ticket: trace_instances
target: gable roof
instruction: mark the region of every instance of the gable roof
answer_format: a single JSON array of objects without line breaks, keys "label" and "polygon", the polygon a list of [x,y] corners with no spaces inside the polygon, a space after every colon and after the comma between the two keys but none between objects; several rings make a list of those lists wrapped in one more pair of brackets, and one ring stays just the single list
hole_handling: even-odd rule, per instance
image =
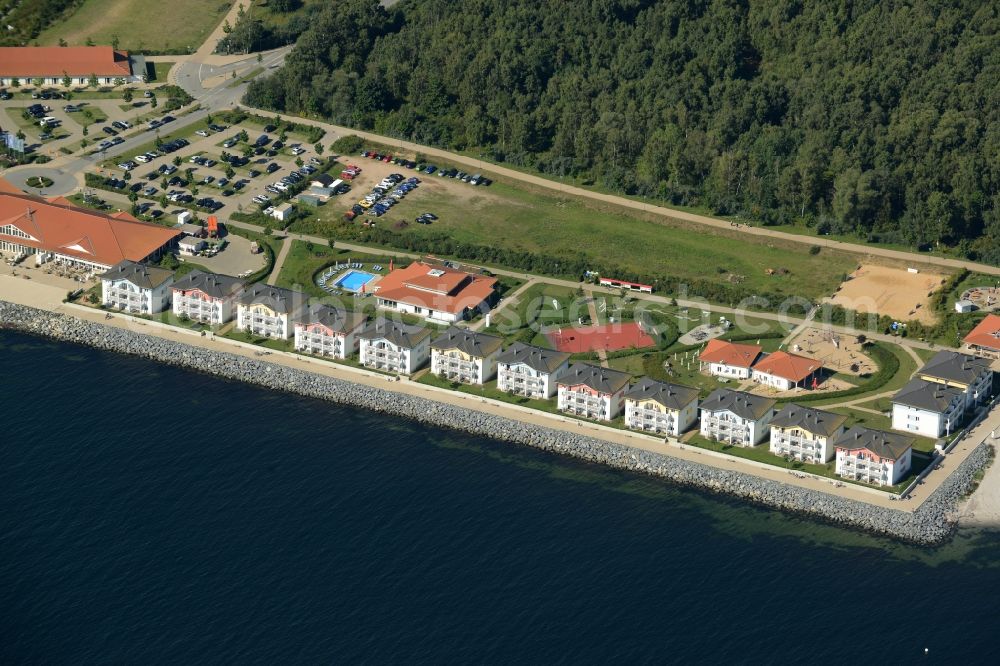
[{"label": "gable roof", "polygon": [[289,314],[307,303],[308,298],[305,294],[287,289],[265,284],[257,283],[246,289],[239,297],[238,302],[244,306],[263,305],[278,313]]},{"label": "gable roof", "polygon": [[126,280],[140,288],[153,289],[173,278],[173,272],[164,268],[152,267],[142,263],[137,263],[128,260],[124,260],[99,276],[103,280]]},{"label": "gable roof", "polygon": [[138,221],[130,216],[111,216],[95,211],[62,204],[25,194],[2,191],[0,195],[0,228],[11,225],[32,238],[0,233],[0,239],[110,267],[126,259],[136,262],[142,261],[181,235],[179,231],[159,225]]},{"label": "gable roof", "polygon": [[61,77],[65,74],[74,77],[88,77],[92,74],[102,77],[128,77],[132,74],[127,52],[114,50],[112,46],[35,47],[0,47],[0,77]]},{"label": "gable roof", "polygon": [[367,328],[359,334],[360,339],[371,340],[384,339],[396,346],[404,348],[411,349],[431,335],[431,331],[423,327],[414,325],[407,325],[400,322],[396,322],[384,317],[379,317]]},{"label": "gable roof", "polygon": [[1000,351],[1000,315],[990,314],[985,318],[964,338],[964,342],[968,344],[989,349],[996,351]]},{"label": "gable roof", "polygon": [[784,406],[771,420],[770,425],[783,428],[798,428],[814,435],[830,437],[846,422],[848,416],[806,407],[790,403]]},{"label": "gable roof", "polygon": [[927,378],[937,379],[965,384],[971,384],[984,373],[991,370],[991,362],[985,359],[970,355],[948,350],[944,350],[939,352],[933,357],[917,372],[917,376]]},{"label": "gable roof", "polygon": [[701,362],[709,363],[724,364],[735,367],[750,368],[761,354],[762,348],[757,345],[738,344],[713,338],[707,342],[705,348],[699,356]]},{"label": "gable roof", "polygon": [[913,378],[891,398],[893,403],[917,408],[937,413],[944,413],[952,403],[963,396],[964,392],[956,388],[918,378]]},{"label": "gable roof", "polygon": [[776,400],[735,390],[721,388],[715,390],[700,404],[700,408],[704,411],[714,412],[719,411],[728,411],[743,419],[756,420],[766,415],[776,405]]},{"label": "gable roof", "polygon": [[171,289],[175,291],[183,291],[198,290],[213,298],[224,299],[238,294],[245,286],[243,281],[233,277],[194,270],[175,282]]},{"label": "gable roof", "polygon": [[805,379],[823,367],[821,361],[783,351],[777,351],[766,355],[752,366],[753,372],[761,372],[797,383]]},{"label": "gable roof", "polygon": [[646,377],[629,389],[625,394],[625,398],[635,400],[653,400],[667,409],[680,410],[685,408],[698,398],[699,391],[697,389],[680,385],[658,381]]},{"label": "gable roof", "polygon": [[498,356],[497,363],[502,363],[510,365],[523,364],[540,373],[551,373],[557,369],[571,357],[570,353],[546,349],[517,341]]},{"label": "gable roof", "polygon": [[576,363],[570,367],[568,371],[557,380],[557,385],[573,386],[584,385],[598,392],[610,394],[616,393],[627,385],[632,376],[627,373],[583,363]]},{"label": "gable roof", "polygon": [[857,425],[842,434],[834,440],[833,445],[836,449],[843,449],[848,451],[867,450],[883,459],[898,460],[911,448],[914,438],[906,435],[867,428]]},{"label": "gable roof", "polygon": [[495,278],[463,272],[415,261],[406,267],[394,270],[380,280],[374,290],[378,298],[453,314],[459,314],[468,309],[476,308],[493,294],[496,282]]},{"label": "gable roof", "polygon": [[318,304],[311,307],[303,319],[295,324],[296,328],[308,326],[314,324],[319,324],[336,333],[347,333],[354,330],[368,319],[364,313],[348,312],[343,309],[323,304]]},{"label": "gable roof", "polygon": [[431,342],[432,349],[442,350],[457,349],[472,356],[481,358],[488,356],[498,350],[503,342],[502,338],[455,327],[449,327],[444,333]]}]

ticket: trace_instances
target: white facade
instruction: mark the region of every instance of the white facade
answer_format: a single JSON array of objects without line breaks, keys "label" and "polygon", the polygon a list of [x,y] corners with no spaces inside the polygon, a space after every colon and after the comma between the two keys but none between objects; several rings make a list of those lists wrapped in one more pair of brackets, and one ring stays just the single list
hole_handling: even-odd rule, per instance
[{"label": "white facade", "polygon": [[360,363],[366,367],[384,371],[406,375],[410,375],[426,363],[430,354],[430,339],[428,335],[411,349],[396,344],[384,338],[366,339],[360,339]]},{"label": "white facade", "polygon": [[700,434],[709,439],[726,443],[736,446],[750,447],[759,444],[768,434],[767,427],[773,415],[773,409],[768,409],[765,414],[756,420],[742,417],[727,410],[713,411],[702,408],[700,418]]},{"label": "white facade", "polygon": [[596,391],[584,385],[574,386],[558,385],[558,409],[567,413],[592,419],[608,421],[612,420],[622,412],[624,388],[614,394],[610,394]]},{"label": "white facade", "polygon": [[670,409],[653,400],[637,400],[625,398],[625,426],[631,429],[678,437],[693,424],[697,416],[697,398],[682,409]]},{"label": "white facade", "polygon": [[882,459],[866,449],[856,450],[849,450],[838,448],[836,454],[836,461],[835,470],[837,475],[849,479],[882,486],[887,485],[896,485],[908,472],[911,465],[912,449],[908,448],[899,460]]},{"label": "white facade", "polygon": [[498,363],[498,390],[505,392],[511,392],[526,397],[536,399],[549,399],[556,393],[556,382],[565,372],[570,364],[565,360],[560,366],[551,372],[544,372],[536,370],[525,363]]},{"label": "white facade", "polygon": [[725,363],[707,363],[703,365],[703,369],[707,369],[708,374],[725,378],[738,379],[749,379],[751,376],[751,369],[748,367],[733,366]]},{"label": "white facade", "polygon": [[782,457],[787,456],[795,460],[813,464],[823,464],[829,461],[833,456],[832,437],[814,434],[800,428],[783,428],[771,426],[769,448],[770,452]]},{"label": "white facade", "polygon": [[465,312],[454,313],[422,306],[418,306],[399,301],[394,301],[382,299],[377,299],[377,303],[380,307],[418,316],[422,317],[430,321],[451,324],[464,320],[467,317]]},{"label": "white facade", "polygon": [[779,390],[784,391],[790,390],[795,387],[795,383],[785,378],[757,370],[752,370],[752,380],[757,383]]},{"label": "white facade", "polygon": [[334,331],[321,324],[309,324],[297,323],[294,328],[294,346],[297,351],[334,358],[345,359],[359,350],[358,330],[364,325],[363,319],[354,330],[344,332]]},{"label": "white facade", "polygon": [[236,295],[226,298],[212,297],[198,290],[184,291],[174,289],[173,294],[173,314],[179,317],[186,317],[190,319],[214,326],[219,326],[231,320],[233,316],[233,308]]},{"label": "white facade", "polygon": [[897,403],[893,403],[892,418],[892,429],[935,438],[948,435],[958,429],[965,412],[964,395],[957,395],[943,412],[938,412]]},{"label": "white facade", "polygon": [[456,349],[432,349],[431,356],[431,373],[464,383],[482,385],[496,374],[496,358],[500,352],[499,347],[495,352],[483,357],[479,357],[468,354]]},{"label": "white facade", "polygon": [[131,313],[151,315],[162,311],[167,308],[170,303],[171,289],[173,278],[169,277],[161,284],[153,288],[140,287],[125,279],[102,279],[102,306]]}]

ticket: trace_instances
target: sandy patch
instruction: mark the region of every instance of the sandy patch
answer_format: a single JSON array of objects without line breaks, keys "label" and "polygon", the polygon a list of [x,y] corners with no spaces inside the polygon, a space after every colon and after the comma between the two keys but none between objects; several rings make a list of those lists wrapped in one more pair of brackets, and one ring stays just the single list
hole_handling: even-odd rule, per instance
[{"label": "sandy patch", "polygon": [[930,297],[946,279],[944,275],[924,272],[912,273],[905,269],[874,265],[863,265],[838,287],[837,293],[829,300],[833,303],[858,312],[872,312],[890,316],[901,321],[916,320],[930,324],[937,320],[929,307]]},{"label": "sandy patch", "polygon": [[[796,338],[789,340],[786,349],[792,353],[796,353],[820,360],[827,369],[845,374],[857,376],[877,372],[877,366],[872,359],[861,351],[861,347],[855,336],[836,333],[817,328],[806,328]],[[832,382],[828,378],[823,387]]]}]

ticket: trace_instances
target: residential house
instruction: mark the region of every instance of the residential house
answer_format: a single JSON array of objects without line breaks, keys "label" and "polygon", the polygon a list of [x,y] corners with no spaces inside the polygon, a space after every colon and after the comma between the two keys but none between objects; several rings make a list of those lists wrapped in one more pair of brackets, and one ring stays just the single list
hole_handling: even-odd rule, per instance
[{"label": "residential house", "polygon": [[691,426],[697,419],[698,389],[644,378],[625,393],[625,424],[627,428],[677,437]]},{"label": "residential house", "polygon": [[501,350],[502,338],[455,327],[451,327],[431,342],[431,371],[436,375],[466,384],[483,384],[496,374],[496,360]]},{"label": "residential house", "polygon": [[709,439],[737,446],[750,447],[761,443],[768,434],[767,428],[773,416],[776,400],[744,392],[726,389],[715,389],[700,405],[700,434]]},{"label": "residential house", "polygon": [[717,377],[736,379],[749,379],[751,375],[751,368],[760,356],[762,351],[759,345],[739,344],[715,339],[707,342],[699,357],[701,371]]},{"label": "residential house", "polygon": [[497,386],[498,390],[536,399],[549,399],[556,393],[556,381],[568,370],[570,353],[551,350],[516,342],[499,355],[497,359],[498,373]]},{"label": "residential house", "polygon": [[783,351],[777,351],[765,355],[754,364],[751,369],[753,381],[781,391],[787,391],[797,387],[810,388],[819,380],[823,366],[821,362],[817,360]]},{"label": "residential house", "polygon": [[441,266],[437,266],[417,261],[404,268],[395,269],[381,279],[373,290],[380,307],[417,315],[436,322],[453,323],[469,318],[474,311],[486,309],[496,298],[496,279],[488,276],[473,274]]},{"label": "residential house", "polygon": [[892,428],[934,438],[950,434],[960,426],[966,411],[965,393],[957,388],[929,381],[919,378],[914,378],[892,397]]},{"label": "residential house", "polygon": [[237,299],[245,287],[242,281],[232,277],[194,270],[181,278],[172,286],[173,315],[187,318],[213,326],[220,326],[233,319]]},{"label": "residential house", "polygon": [[152,314],[160,312],[169,306],[171,293],[170,288],[173,282],[173,273],[169,270],[127,260],[123,260],[101,275],[102,295],[102,303],[105,307],[140,314]]},{"label": "residential house", "polygon": [[770,451],[779,456],[786,456],[799,461],[814,464],[824,464],[834,457],[832,441],[844,431],[847,416],[793,404],[787,404],[770,420]]},{"label": "residential house", "polygon": [[345,359],[359,350],[359,335],[366,323],[366,316],[361,313],[348,312],[342,309],[324,305],[315,305],[309,309],[303,318],[294,324],[294,346],[297,351],[334,358]]},{"label": "residential house", "polygon": [[567,413],[592,419],[610,421],[622,412],[625,391],[630,379],[630,374],[584,363],[573,364],[556,382],[558,394],[558,409]]},{"label": "residential house", "polygon": [[237,328],[253,335],[277,339],[288,339],[293,337],[295,324],[304,313],[307,306],[307,296],[302,293],[270,285],[257,283],[244,290],[237,300]]},{"label": "residential house", "polygon": [[861,426],[854,426],[836,438],[833,443],[836,453],[835,472],[843,478],[882,486],[898,484],[909,471],[912,463],[912,448],[913,438],[906,435],[865,428]]},{"label": "residential house", "polygon": [[426,363],[430,354],[430,343],[431,331],[423,327],[404,324],[380,317],[359,334],[360,344],[360,363],[366,367],[399,374],[410,375]]},{"label": "residential house", "polygon": [[990,360],[954,351],[939,351],[914,375],[920,379],[942,385],[956,388],[964,393],[966,409],[972,410],[987,402],[992,394],[993,384],[993,373]]},{"label": "residential house", "polygon": [[988,314],[963,340],[965,348],[979,355],[994,359],[1000,359],[1000,315]]}]

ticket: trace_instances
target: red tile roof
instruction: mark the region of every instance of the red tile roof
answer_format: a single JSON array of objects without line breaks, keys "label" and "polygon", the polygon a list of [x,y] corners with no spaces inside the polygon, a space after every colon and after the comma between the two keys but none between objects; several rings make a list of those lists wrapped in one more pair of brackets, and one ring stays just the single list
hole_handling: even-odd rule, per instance
[{"label": "red tile roof", "polygon": [[432,309],[437,311],[458,314],[469,308],[474,308],[493,295],[496,279],[491,277],[481,276],[430,265],[420,262],[414,262],[405,268],[397,269],[381,279],[377,286],[377,298]]},{"label": "red tile roof", "polygon": [[765,373],[794,382],[801,381],[823,367],[821,361],[781,351],[777,351],[768,355],[753,366],[753,371]]},{"label": "red tile roof", "polygon": [[1000,316],[996,315],[990,314],[964,338],[964,342],[968,344],[993,350],[1000,351]]},{"label": "red tile roof", "polygon": [[138,221],[127,214],[111,216],[91,210],[74,207],[24,194],[16,194],[0,191],[0,228],[11,225],[32,238],[24,238],[18,235],[0,233],[0,239],[45,251],[57,253],[110,267],[125,259],[140,262],[180,235],[179,231],[161,226]]},{"label": "red tile roof", "polygon": [[102,77],[126,77],[131,75],[128,53],[114,50],[111,46],[84,46],[80,47],[0,47],[0,77],[60,77],[67,75],[74,77],[88,77],[92,74]]},{"label": "red tile roof", "polygon": [[759,356],[763,348],[757,345],[746,345],[713,339],[709,340],[699,358],[701,362],[709,363],[724,364],[735,367],[750,368]]}]

